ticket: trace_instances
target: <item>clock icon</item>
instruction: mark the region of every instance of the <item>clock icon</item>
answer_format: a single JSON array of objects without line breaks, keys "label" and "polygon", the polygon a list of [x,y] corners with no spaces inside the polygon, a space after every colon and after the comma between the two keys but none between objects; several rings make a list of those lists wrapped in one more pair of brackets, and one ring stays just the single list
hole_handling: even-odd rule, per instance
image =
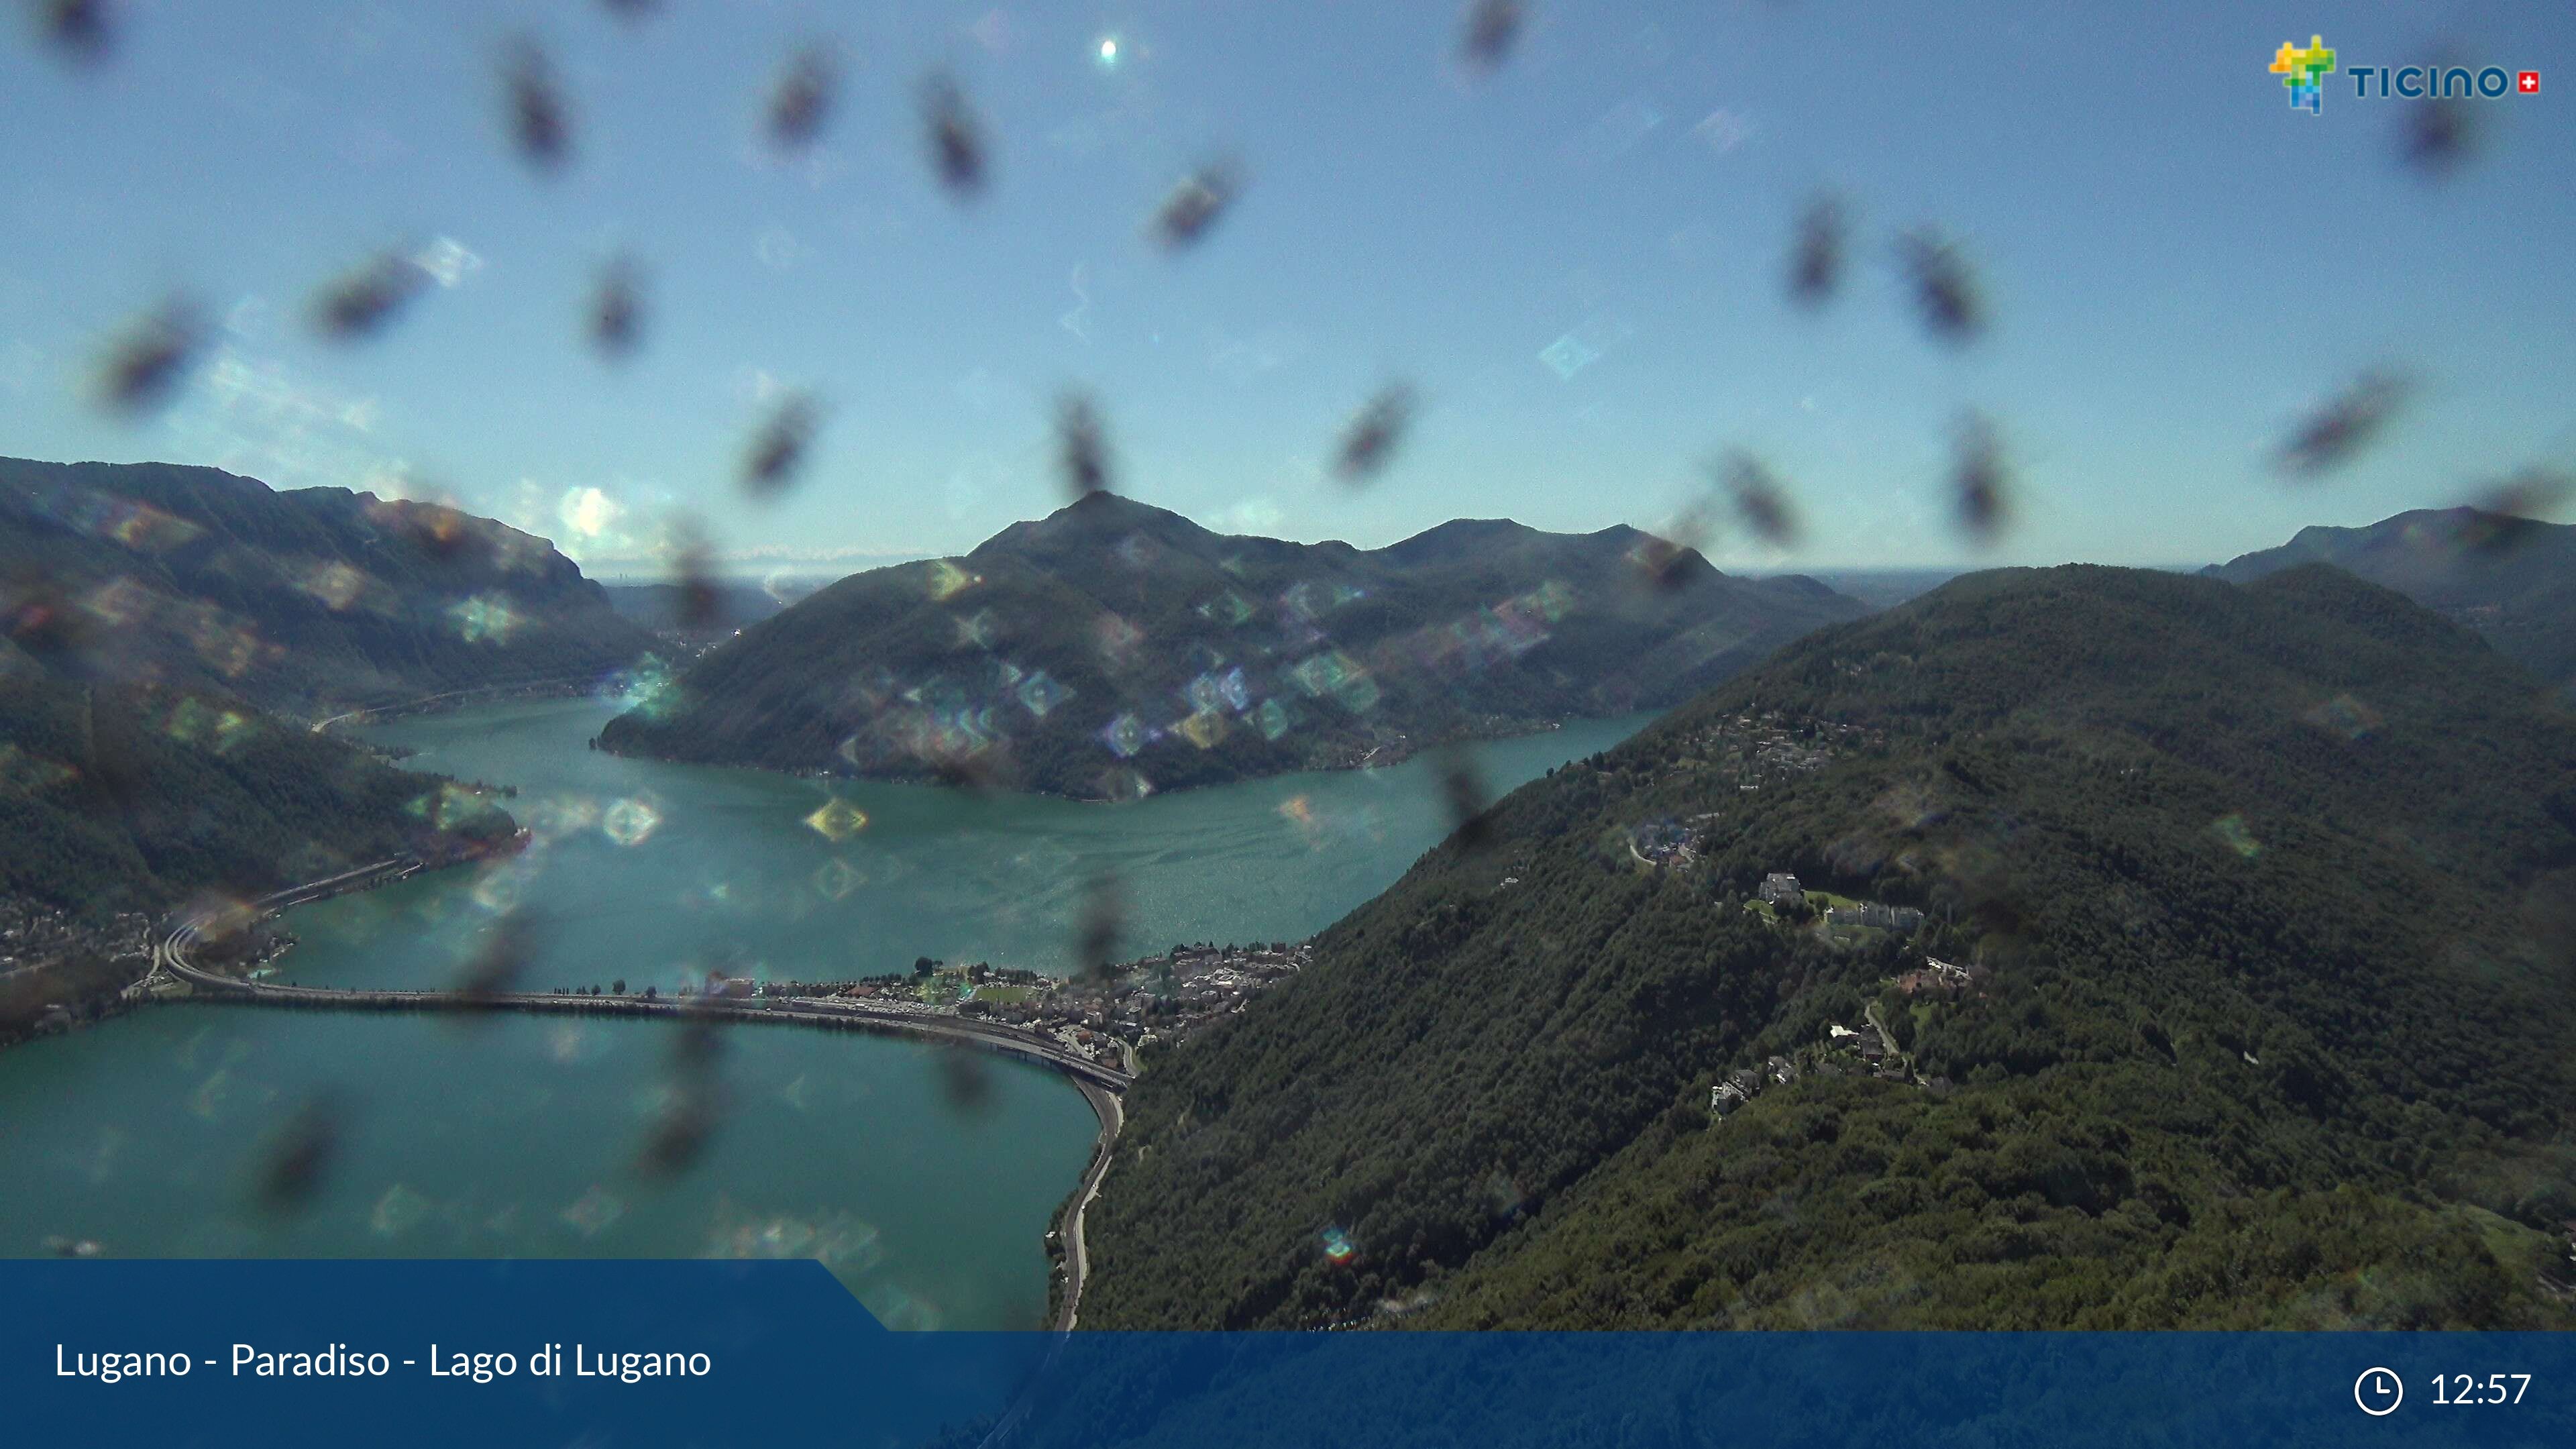
[{"label": "clock icon", "polygon": [[2385,1367],[2373,1367],[2363,1372],[2353,1385],[2355,1402],[2365,1414],[2378,1417],[2392,1413],[2402,1404],[2403,1392],[2402,1381],[2394,1371]]}]

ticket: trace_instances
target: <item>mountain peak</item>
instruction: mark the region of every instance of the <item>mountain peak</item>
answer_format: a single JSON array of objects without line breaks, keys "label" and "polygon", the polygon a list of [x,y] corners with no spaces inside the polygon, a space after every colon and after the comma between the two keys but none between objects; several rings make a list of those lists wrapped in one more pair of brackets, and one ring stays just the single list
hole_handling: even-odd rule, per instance
[{"label": "mountain peak", "polygon": [[1199,555],[1212,549],[1218,536],[1178,513],[1102,490],[1063,505],[1042,519],[1012,524],[976,547],[968,557],[1016,556],[1043,563],[1059,560],[1068,552],[1108,548],[1140,534],[1161,544]]}]

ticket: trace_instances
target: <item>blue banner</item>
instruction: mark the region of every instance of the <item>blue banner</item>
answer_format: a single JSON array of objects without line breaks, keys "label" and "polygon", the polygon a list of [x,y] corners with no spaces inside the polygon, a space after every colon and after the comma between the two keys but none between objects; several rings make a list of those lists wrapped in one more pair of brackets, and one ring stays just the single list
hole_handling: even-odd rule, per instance
[{"label": "blue banner", "polygon": [[884,1331],[819,1264],[780,1262],[169,1262],[0,1262],[0,1442],[12,1445],[854,1445],[1060,1449],[1107,1445],[1234,1446],[1841,1446],[2576,1445],[2576,1336],[2544,1334],[1432,1334],[901,1334]]}]

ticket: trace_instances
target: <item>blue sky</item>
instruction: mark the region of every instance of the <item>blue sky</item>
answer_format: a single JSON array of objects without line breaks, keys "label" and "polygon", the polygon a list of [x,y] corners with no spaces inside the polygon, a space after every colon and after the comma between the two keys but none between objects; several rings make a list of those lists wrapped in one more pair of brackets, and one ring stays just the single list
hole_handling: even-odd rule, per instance
[{"label": "blue sky", "polygon": [[[738,569],[825,570],[963,548],[1062,502],[1050,436],[1055,397],[1085,387],[1104,409],[1124,491],[1222,528],[1379,545],[1450,517],[1506,515],[1559,530],[1667,520],[1721,450],[1749,446],[1791,484],[1808,526],[1792,554],[1733,537],[1708,550],[1726,568],[2209,560],[2280,542],[2299,527],[2464,500],[2517,466],[2576,463],[2576,73],[2565,6],[1620,4],[1538,0],[1519,51],[1481,82],[1457,71],[1455,4],[840,5],[669,0],[639,25],[596,3],[133,3],[104,65],[67,66],[12,13],[0,73],[0,454],[216,463],[287,488],[324,483],[446,497],[549,535],[601,573],[641,571],[675,518],[696,517]],[[2472,63],[2543,71],[2544,94],[2482,103],[2493,144],[2451,181],[2433,186],[2395,162],[2400,105],[2330,84],[2322,116],[2294,113],[2265,67],[2278,43],[2322,32],[2348,64],[2408,64],[2445,41]],[[165,413],[128,423],[90,405],[83,387],[107,338],[170,293],[197,296],[217,322],[210,354]],[[2301,412],[2371,366],[2401,368],[2420,383],[2386,443],[2318,483],[2285,485],[2268,456]],[[1889,257],[1895,232],[1923,222],[1958,235],[1992,292],[1995,326],[1964,350],[1926,339]],[[320,283],[392,243],[436,254],[448,279],[375,340],[334,346],[303,322]],[[1953,535],[1943,477],[1952,417],[1972,404],[1997,418],[2017,466],[2016,525],[1982,554]],[[546,44],[574,108],[574,158],[560,176],[537,175],[505,144],[495,58],[522,32]],[[915,102],[926,74],[959,78],[994,138],[993,185],[971,206],[952,203],[926,167]],[[796,46],[836,43],[847,79],[819,148],[785,162],[760,137],[761,96]],[[1820,185],[1854,207],[1856,263],[1838,300],[1815,316],[1788,305],[1780,283],[1793,216]],[[735,486],[746,439],[779,387],[812,388],[829,410],[800,486],[765,504]],[[1335,432],[1374,389],[1402,377],[1426,404],[1393,467],[1356,493],[1325,470]],[[1180,175],[1218,155],[1239,160],[1248,185],[1202,246],[1175,258],[1143,240],[1145,218]],[[596,266],[625,251],[650,268],[645,348],[613,367],[582,345],[579,310]],[[1571,333],[1599,356],[1564,376],[1539,355]]]}]

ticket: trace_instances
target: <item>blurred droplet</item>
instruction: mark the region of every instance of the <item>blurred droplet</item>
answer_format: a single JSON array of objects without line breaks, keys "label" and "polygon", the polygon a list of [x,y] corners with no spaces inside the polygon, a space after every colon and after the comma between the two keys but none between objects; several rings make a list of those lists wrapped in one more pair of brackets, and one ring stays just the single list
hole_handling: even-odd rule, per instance
[{"label": "blurred droplet", "polygon": [[2411,383],[2395,373],[2373,370],[2360,375],[2301,422],[2281,448],[2278,462],[2282,471],[2298,478],[2314,477],[2351,461],[2381,434],[2411,391]]},{"label": "blurred droplet", "polygon": [[1443,746],[1437,758],[1437,776],[1450,824],[1464,850],[1479,851],[1491,840],[1492,826],[1487,812],[1490,802],[1487,786],[1472,749],[1460,741]]},{"label": "blurred droplet", "polygon": [[541,170],[557,170],[570,158],[571,126],[568,109],[548,57],[535,41],[524,37],[512,42],[505,50],[501,63],[509,134],[522,157]]},{"label": "blurred droplet", "polygon": [[1629,556],[1643,583],[1659,592],[1680,589],[1706,570],[1704,552],[1716,531],[1711,500],[1704,496],[1695,499],[1659,531],[1650,535]]},{"label": "blurred droplet", "polygon": [[262,1148],[256,1171],[254,1190],[259,1207],[275,1214],[301,1211],[321,1192],[341,1144],[342,1125],[338,1111],[326,1097],[318,1095],[306,1101]]},{"label": "blurred droplet", "polygon": [[1358,413],[1342,433],[1334,468],[1343,481],[1356,484],[1368,480],[1384,468],[1401,442],[1416,409],[1416,395],[1410,386],[1397,382],[1380,391]]},{"label": "blurred droplet", "polygon": [[926,760],[935,782],[979,796],[993,793],[1006,788],[1000,764],[987,751],[935,754]]},{"label": "blurred droplet", "polygon": [[693,521],[684,520],[674,526],[674,543],[670,553],[676,596],[675,623],[684,633],[722,629],[728,625],[721,590],[714,574],[712,545]]},{"label": "blurred droplet", "polygon": [[1798,304],[1815,308],[1830,300],[1839,288],[1847,244],[1848,222],[1842,202],[1832,194],[1820,194],[1810,200],[1800,216],[1793,245],[1788,276],[1789,297]]},{"label": "blurred droplet", "polygon": [[658,13],[661,7],[661,0],[603,0],[604,5],[621,19],[631,22],[639,22]]},{"label": "blurred droplet", "polygon": [[649,1128],[638,1154],[635,1167],[639,1176],[664,1181],[687,1175],[701,1163],[720,1125],[719,1094],[713,1081],[680,1082]]},{"label": "blurred droplet", "polygon": [[1126,905],[1123,884],[1115,874],[1106,872],[1092,878],[1085,890],[1083,906],[1076,926],[1075,957],[1082,979],[1095,982],[1108,980],[1117,961],[1119,944],[1125,929]]},{"label": "blurred droplet", "polygon": [[35,0],[33,7],[44,39],[68,58],[80,64],[102,63],[114,45],[115,29],[108,0]]},{"label": "blurred droplet", "polygon": [[0,583],[0,636],[35,658],[58,667],[70,664],[94,645],[96,626],[95,616],[47,574],[31,565],[18,565]]},{"label": "blurred droplet", "polygon": [[1460,56],[1463,64],[1473,71],[1486,74],[1498,68],[1509,58],[1524,25],[1524,7],[1516,0],[1474,0],[1466,13],[1460,37]]},{"label": "blurred droplet", "polygon": [[806,462],[808,450],[820,420],[820,405],[810,393],[799,391],[785,396],[755,435],[745,460],[742,478],[745,490],[756,498],[772,497],[791,486]]},{"label": "blurred droplet", "polygon": [[2458,543],[2472,553],[2492,557],[2507,554],[2546,535],[2548,530],[2540,520],[2576,492],[2576,476],[2535,466],[2521,471],[2487,491],[2473,506],[2478,513],[2459,528]]},{"label": "blurred droplet", "polygon": [[[722,1058],[726,1038],[720,1018],[711,1014],[698,1012],[687,1015],[674,1038],[672,1060],[675,1074],[684,1078],[710,1075]],[[708,995],[721,998],[733,994],[730,988],[734,979],[719,971],[710,971],[705,989]]]},{"label": "blurred droplet", "polygon": [[951,195],[962,203],[981,193],[987,179],[988,163],[982,125],[953,77],[934,75],[924,84],[922,109],[933,171]]},{"label": "blurred droplet", "polygon": [[1111,468],[1103,426],[1095,406],[1085,394],[1068,392],[1059,402],[1057,425],[1061,473],[1067,493],[1076,500],[1111,490]]},{"label": "blurred droplet", "polygon": [[817,140],[831,112],[838,87],[839,63],[833,47],[817,42],[801,49],[788,63],[773,86],[767,109],[767,125],[772,141],[782,149],[800,150]]},{"label": "blurred droplet", "polygon": [[1959,528],[1972,544],[1982,547],[1993,543],[2009,522],[2009,475],[1999,436],[1991,418],[1972,408],[1962,414],[1955,432],[1952,482]]},{"label": "blurred droplet", "polygon": [[[515,990],[541,949],[542,928],[534,916],[524,911],[514,911],[499,917],[460,969],[456,990],[465,997],[487,1001]],[[466,1013],[466,1020],[479,1019],[481,1013]]]},{"label": "blurred droplet", "polygon": [[99,374],[98,391],[102,402],[113,411],[132,416],[159,409],[169,401],[197,359],[206,332],[201,310],[189,299],[174,297],[128,326],[111,344]]},{"label": "blurred droplet", "polygon": [[1240,172],[1231,162],[1219,161],[1203,167],[1178,183],[1157,209],[1152,226],[1153,235],[1166,250],[1179,252],[1198,243],[1232,204],[1240,189]]},{"label": "blurred droplet", "polygon": [[383,500],[368,510],[369,521],[388,534],[436,559],[457,558],[473,548],[488,548],[492,540],[479,519],[445,503],[417,499]]},{"label": "blurred droplet", "polygon": [[1784,486],[1761,460],[1739,449],[1728,456],[1720,474],[1740,520],[1761,539],[1775,548],[1794,548],[1799,532],[1795,511]]},{"label": "blurred droplet", "polygon": [[619,361],[632,354],[640,345],[642,333],[642,268],[633,259],[623,256],[613,259],[602,268],[588,308],[588,334],[593,347],[607,360]]},{"label": "blurred droplet", "polygon": [[[2485,114],[2474,93],[2474,76],[2480,67],[2464,65],[2455,50],[2446,47],[2425,65],[2425,97],[2405,102],[2400,111],[2399,155],[2402,163],[2427,181],[2444,181],[2475,160],[2484,147],[2488,129]],[[2441,94],[2446,88],[2439,82],[2444,72],[2456,68],[2471,79],[2463,94]]]},{"label": "blurred droplet", "polygon": [[2432,179],[2445,179],[2472,158],[2478,146],[2481,130],[2470,103],[2457,98],[2418,101],[2406,108],[2401,155],[2408,166]]},{"label": "blurred droplet", "polygon": [[1978,282],[1956,244],[1932,227],[1922,227],[1901,236],[1897,244],[1899,257],[1913,286],[1924,326],[1937,340],[1962,345],[1979,337],[1987,325],[1987,306]]},{"label": "blurred droplet", "polygon": [[315,327],[333,341],[351,341],[369,338],[382,330],[433,281],[432,276],[409,255],[387,250],[331,283],[314,299],[312,313]]},{"label": "blurred droplet", "polygon": [[991,1073],[980,1052],[963,1046],[943,1045],[936,1050],[935,1062],[944,1099],[952,1109],[969,1113],[980,1113],[991,1105],[993,1094]]}]

